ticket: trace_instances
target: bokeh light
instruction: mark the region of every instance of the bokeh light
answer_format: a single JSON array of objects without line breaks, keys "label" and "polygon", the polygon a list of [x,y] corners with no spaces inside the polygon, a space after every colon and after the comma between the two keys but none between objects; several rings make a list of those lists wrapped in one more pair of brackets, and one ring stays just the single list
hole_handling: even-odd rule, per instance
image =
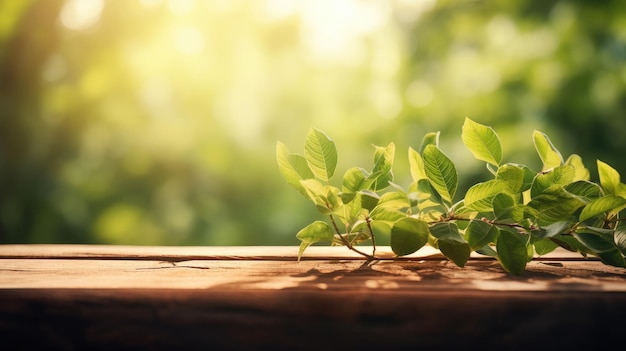
[{"label": "bokeh light", "polygon": [[277,139],[299,153],[308,128],[319,127],[335,139],[339,153],[338,175],[353,165],[368,167],[372,161],[373,146],[397,143],[396,172],[398,184],[408,181],[406,148],[417,147],[426,132],[441,131],[441,146],[459,166],[461,189],[487,175],[482,164],[474,161],[459,139],[465,116],[494,127],[503,139],[505,161],[539,166],[530,137],[534,128],[548,133],[564,154],[579,153],[593,173],[597,157],[626,174],[621,154],[626,148],[626,24],[624,2],[547,1],[343,0],[22,0],[0,2],[0,242],[63,242],[166,245],[296,245],[295,232],[319,216],[314,207],[284,183],[277,169],[274,152]]}]

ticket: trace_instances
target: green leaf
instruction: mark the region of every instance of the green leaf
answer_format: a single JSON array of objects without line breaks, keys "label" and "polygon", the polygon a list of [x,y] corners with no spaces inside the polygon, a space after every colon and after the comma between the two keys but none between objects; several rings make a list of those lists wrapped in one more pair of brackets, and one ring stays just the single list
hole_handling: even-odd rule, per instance
[{"label": "green leaf", "polygon": [[555,185],[560,186],[565,186],[574,181],[575,173],[574,168],[568,165],[560,166],[553,168],[549,171],[542,173],[537,174],[532,184],[531,189],[531,197],[534,197],[540,194],[547,189]]},{"label": "green leaf", "polygon": [[573,223],[570,221],[559,221],[546,226],[542,227],[538,230],[532,231],[533,236],[539,239],[551,238],[557,235],[566,233]]},{"label": "green leaf", "polygon": [[437,246],[442,253],[459,267],[463,267],[469,259],[471,251],[470,246],[461,235],[456,224],[451,222],[447,222],[445,223],[436,223],[430,227],[430,232],[437,240]]},{"label": "green leaf", "polygon": [[323,214],[330,214],[341,205],[341,201],[338,189],[334,187],[322,184],[316,179],[307,179],[300,182],[306,191],[310,200],[314,202],[318,210]]},{"label": "green leaf", "polygon": [[605,163],[597,159],[597,165],[600,184],[604,190],[605,194],[610,195],[619,195],[620,185],[620,175],[616,169]]},{"label": "green leaf", "polygon": [[342,237],[352,245],[355,245],[362,242],[366,241],[371,240],[370,234],[360,231],[355,232],[347,233],[341,235],[335,234],[333,239],[332,246],[341,246],[345,245],[344,241],[341,239]]},{"label": "green leaf", "polygon": [[409,217],[405,217],[405,218],[398,220],[391,229],[391,233],[390,244],[393,252],[399,256],[407,255],[415,252],[427,243],[429,231],[427,223],[421,220]]},{"label": "green leaf", "polygon": [[532,222],[536,221],[540,214],[540,212],[534,208],[527,205],[517,204],[509,210],[506,211],[510,214],[505,218],[511,218],[516,222],[521,224],[528,221]]},{"label": "green leaf", "polygon": [[469,188],[464,198],[466,207],[481,212],[489,212],[493,211],[492,202],[495,196],[503,192],[506,186],[505,182],[496,179],[476,184]]},{"label": "green leaf", "polygon": [[368,210],[362,207],[362,193],[356,193],[351,201],[337,207],[334,212],[342,221],[348,228],[354,226],[358,222],[363,220],[368,214]]},{"label": "green leaf", "polygon": [[403,213],[393,209],[387,209],[381,206],[377,206],[370,212],[369,217],[374,220],[385,222],[395,222],[407,216]]},{"label": "green leaf", "polygon": [[601,197],[594,200],[585,206],[582,210],[579,219],[582,222],[586,220],[599,215],[603,215],[607,212],[618,211],[626,206],[626,199],[619,196],[611,195],[606,195],[608,196]]},{"label": "green leaf", "polygon": [[442,240],[438,240],[439,250],[449,259],[455,263],[458,267],[464,267],[470,257],[471,251],[469,244],[465,242]]},{"label": "green leaf", "polygon": [[334,238],[334,234],[329,224],[325,222],[319,221],[315,221],[304,228],[297,233],[296,236],[301,242],[298,255],[298,259],[299,261],[307,247],[314,243],[321,242],[332,242]]},{"label": "green leaf", "polygon": [[466,118],[462,128],[462,140],[466,147],[471,151],[475,158],[491,164],[498,167],[502,159],[501,144],[499,138],[495,131],[490,127],[475,122],[468,118]]},{"label": "green leaf", "polygon": [[391,143],[384,147],[374,145],[375,150],[374,155],[374,163],[373,172],[382,171],[386,171],[391,170],[394,161],[395,155],[395,143]]},{"label": "green leaf", "polygon": [[506,271],[516,275],[520,275],[524,272],[528,259],[528,253],[526,245],[526,239],[520,234],[506,230],[502,230],[496,241],[496,250],[498,254],[498,260]]},{"label": "green leaf", "polygon": [[581,180],[565,185],[564,189],[570,193],[575,195],[581,198],[585,201],[590,202],[593,200],[602,196],[602,191],[601,187],[597,184],[589,181]]},{"label": "green leaf", "polygon": [[417,198],[418,204],[418,208],[422,211],[430,207],[439,207],[443,206],[443,202],[439,194],[431,185],[430,181],[427,179],[420,179],[416,184]]},{"label": "green leaf", "polygon": [[540,225],[548,225],[559,221],[570,220],[576,210],[585,205],[585,203],[579,198],[569,193],[559,186],[555,186],[546,190],[540,195],[532,199],[528,204],[528,206],[537,210],[540,223]]},{"label": "green leaf", "polygon": [[616,247],[620,250],[623,255],[626,255],[626,229],[624,228],[619,228],[615,230],[614,235],[614,240]]},{"label": "green leaf", "polygon": [[355,193],[361,190],[368,189],[374,181],[370,176],[368,172],[364,169],[359,167],[354,167],[347,170],[343,177],[342,192],[347,193]]},{"label": "green leaf", "polygon": [[410,171],[413,181],[416,182],[422,179],[426,179],[427,177],[424,169],[424,165],[423,160],[421,156],[417,151],[410,147],[409,146],[408,156]]},{"label": "green leaf", "polygon": [[509,163],[498,168],[496,175],[496,179],[506,182],[506,191],[510,193],[520,193],[529,189],[536,174],[526,166],[522,165]]},{"label": "green leaf", "polygon": [[460,234],[457,224],[453,222],[440,222],[434,224],[430,226],[430,231],[432,235],[436,238],[440,240],[456,240],[461,242],[465,242],[465,240]]},{"label": "green leaf", "polygon": [[377,206],[389,210],[397,210],[410,207],[410,203],[406,194],[398,191],[396,192],[387,192],[382,195],[379,200]]},{"label": "green leaf", "polygon": [[423,156],[425,172],[431,184],[444,200],[451,204],[458,185],[457,173],[453,162],[437,147],[433,145],[427,145],[424,150]]},{"label": "green leaf", "polygon": [[601,235],[583,232],[581,233],[574,233],[574,237],[580,242],[588,248],[606,264],[618,267],[626,267],[626,262],[623,255],[614,242],[608,240]]},{"label": "green leaf", "polygon": [[536,253],[540,256],[546,255],[547,254],[553,251],[560,246],[553,241],[551,240],[540,240],[532,244],[533,245]]},{"label": "green leaf", "polygon": [[378,191],[388,188],[390,182],[394,180],[392,169],[395,156],[395,144],[390,142],[386,147],[382,147],[374,145],[375,149],[374,158],[374,166],[370,178],[373,178],[373,182],[369,190]]},{"label": "green leaf", "polygon": [[419,149],[419,154],[423,154],[424,150],[427,145],[433,145],[438,147],[439,145],[439,140],[440,132],[430,132],[426,134],[425,134],[423,138]]},{"label": "green leaf", "polygon": [[510,218],[510,216],[512,209],[515,205],[515,201],[512,196],[505,193],[501,193],[493,197],[492,203],[493,211],[497,219],[498,218],[501,219],[506,218]]},{"label": "green leaf", "polygon": [[563,164],[563,158],[560,153],[554,146],[547,135],[539,131],[535,130],[533,133],[533,141],[537,152],[543,163],[543,170],[545,171],[552,168],[560,166]]},{"label": "green leaf", "polygon": [[573,236],[568,234],[569,235],[558,235],[549,239],[554,242],[564,249],[574,252],[578,252],[582,254],[585,258],[588,254],[594,253],[590,250]]},{"label": "green leaf", "polygon": [[300,192],[303,196],[308,197],[308,194],[300,182],[301,180],[314,178],[313,174],[309,168],[306,161],[302,155],[290,154],[286,145],[281,142],[277,142],[276,149],[277,162],[279,167],[279,170],[286,182]]},{"label": "green leaf", "polygon": [[334,142],[323,132],[315,128],[312,128],[307,135],[305,142],[305,157],[314,175],[322,181],[328,181],[333,176],[337,162],[337,152]]},{"label": "green leaf", "polygon": [[488,256],[490,257],[497,258],[497,252],[490,246],[485,246],[477,250],[476,251],[476,252],[482,255]]},{"label": "green leaf", "polygon": [[298,232],[296,236],[300,241],[311,243],[322,242],[326,241],[329,242],[333,240],[334,236],[333,230],[329,224],[325,222],[321,221],[315,221]]},{"label": "green leaf", "polygon": [[495,241],[500,230],[495,226],[480,220],[472,220],[466,229],[465,234],[466,239],[469,245],[471,250],[475,251]]},{"label": "green leaf", "polygon": [[360,191],[361,197],[362,208],[369,210],[367,211],[372,211],[377,205],[380,198],[380,196],[376,193],[372,191],[366,190]]},{"label": "green leaf", "polygon": [[581,157],[576,154],[572,154],[564,163],[573,167],[575,171],[575,175],[574,180],[579,181],[577,180],[581,180],[588,181],[590,178],[590,173],[588,169],[584,165]]}]

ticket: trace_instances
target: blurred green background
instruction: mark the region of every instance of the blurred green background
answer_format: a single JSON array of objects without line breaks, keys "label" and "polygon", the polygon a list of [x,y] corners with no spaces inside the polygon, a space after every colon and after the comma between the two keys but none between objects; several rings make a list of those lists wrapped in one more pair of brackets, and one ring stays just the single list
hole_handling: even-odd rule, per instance
[{"label": "blurred green background", "polygon": [[465,117],[494,127],[502,139],[505,162],[525,163],[538,170],[541,166],[530,139],[534,128],[546,132],[565,156],[578,152],[596,180],[595,163],[599,158],[626,175],[626,1],[403,0],[385,1],[267,0],[0,0],[0,243],[90,243],[164,245],[296,245],[295,232],[320,216],[312,205],[284,182],[275,163],[275,144],[279,140],[301,154],[306,133],[314,125],[334,138],[339,152],[338,178],[350,166],[371,167],[374,144],[396,143],[396,183],[408,186],[406,151],[409,146],[418,147],[425,132],[441,131],[440,146],[456,164],[461,177],[460,196],[471,183],[488,177],[482,162],[475,161],[460,141],[461,126]]}]

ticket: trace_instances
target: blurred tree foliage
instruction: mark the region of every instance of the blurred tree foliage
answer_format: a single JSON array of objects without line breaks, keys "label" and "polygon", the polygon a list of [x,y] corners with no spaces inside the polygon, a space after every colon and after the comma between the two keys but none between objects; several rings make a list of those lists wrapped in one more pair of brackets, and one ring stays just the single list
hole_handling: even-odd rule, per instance
[{"label": "blurred tree foliage", "polygon": [[494,127],[503,139],[505,161],[540,165],[530,139],[533,128],[548,133],[562,153],[580,153],[595,178],[595,161],[598,157],[625,174],[626,128],[626,3],[619,1],[439,1],[429,0],[363,1],[268,0],[264,1],[172,0],[105,1],[101,0],[0,0],[0,241],[184,245],[254,245],[297,244],[295,232],[318,215],[284,183],[277,170],[273,150],[278,139],[297,151],[311,125],[321,128],[335,139],[340,153],[339,173],[351,166],[371,164],[372,144],[385,145],[394,140],[398,150],[396,172],[400,185],[407,176],[406,147],[418,146],[424,133],[440,130],[442,147],[458,165],[462,188],[484,176],[486,172],[461,145],[460,129],[465,116]]}]

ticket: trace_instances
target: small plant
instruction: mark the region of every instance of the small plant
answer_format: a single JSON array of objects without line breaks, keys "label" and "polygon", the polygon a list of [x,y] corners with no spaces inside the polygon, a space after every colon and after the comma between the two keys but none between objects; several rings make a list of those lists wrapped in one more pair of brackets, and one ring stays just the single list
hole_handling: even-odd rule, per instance
[{"label": "small plant", "polygon": [[[574,154],[565,160],[546,135],[538,130],[533,133],[534,145],[543,164],[542,170],[537,172],[522,164],[502,163],[501,143],[494,129],[467,118],[462,128],[462,141],[477,160],[484,161],[493,178],[470,187],[462,199],[456,200],[458,182],[455,165],[439,147],[439,132],[425,134],[419,150],[409,148],[408,157],[412,182],[406,189],[395,183],[392,168],[395,155],[395,145],[375,146],[372,170],[357,167],[349,168],[343,176],[341,188],[331,185],[337,162],[337,151],[334,143],[323,131],[312,128],[306,136],[303,155],[292,154],[283,143],[278,142],[276,152],[279,169],[286,181],[314,204],[319,211],[328,217],[329,222],[315,221],[298,232],[296,236],[301,242],[298,255],[299,260],[309,245],[320,242],[343,245],[369,259],[376,259],[376,239],[374,228],[389,233],[391,249],[398,256],[408,255],[429,244],[458,266],[464,267],[472,251],[496,258],[505,270],[515,275],[523,274],[527,263],[536,255],[543,255],[559,247],[598,257],[606,264],[626,268],[626,226],[620,226],[624,219],[619,212],[626,207],[626,186],[615,169],[601,161],[597,161],[599,183],[592,182],[580,156]],[[371,240],[371,254],[356,244]]]}]

